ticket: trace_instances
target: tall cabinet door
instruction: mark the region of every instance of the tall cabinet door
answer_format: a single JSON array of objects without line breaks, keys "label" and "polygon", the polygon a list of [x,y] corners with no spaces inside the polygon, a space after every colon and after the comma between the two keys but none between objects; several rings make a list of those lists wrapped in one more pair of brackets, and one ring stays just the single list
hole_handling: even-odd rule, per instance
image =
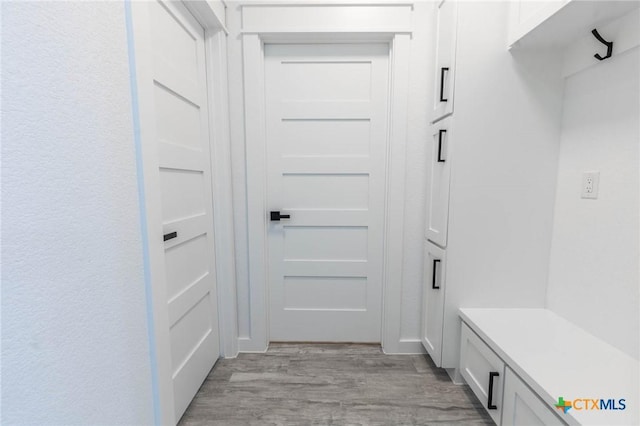
[{"label": "tall cabinet door", "polygon": [[431,122],[434,122],[449,114],[453,113],[454,81],[457,14],[457,0],[443,0],[439,5],[437,10],[436,59],[436,68],[434,74],[435,79],[434,86],[434,98]]},{"label": "tall cabinet door", "polygon": [[452,146],[451,142],[452,138],[452,117],[449,117],[433,125],[430,139],[432,152],[431,169],[429,183],[430,190],[429,192],[427,224],[426,229],[426,238],[431,241],[442,247],[447,246],[447,235],[449,207],[450,180],[452,153]]},{"label": "tall cabinet door", "polygon": [[436,366],[441,367],[443,322],[445,289],[445,272],[446,254],[444,250],[425,240],[425,261],[423,283],[423,320],[421,336],[422,343],[436,365]]}]

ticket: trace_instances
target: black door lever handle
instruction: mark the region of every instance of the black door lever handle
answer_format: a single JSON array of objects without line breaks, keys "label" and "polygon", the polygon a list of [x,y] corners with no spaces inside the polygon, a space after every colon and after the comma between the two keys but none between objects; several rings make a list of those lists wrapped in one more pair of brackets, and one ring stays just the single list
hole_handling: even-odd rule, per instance
[{"label": "black door lever handle", "polygon": [[282,219],[289,219],[291,215],[287,214],[281,214],[280,211],[271,211],[270,214],[270,220],[273,221],[279,221]]},{"label": "black door lever handle", "polygon": [[164,241],[166,241],[170,240],[174,238],[177,238],[177,232],[170,232],[172,233],[164,234],[163,237]]}]

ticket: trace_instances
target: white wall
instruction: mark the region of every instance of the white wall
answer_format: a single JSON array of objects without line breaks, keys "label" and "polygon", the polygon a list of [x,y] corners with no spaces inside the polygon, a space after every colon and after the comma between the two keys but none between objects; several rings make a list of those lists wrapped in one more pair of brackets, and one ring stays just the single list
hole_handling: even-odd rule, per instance
[{"label": "white wall", "polygon": [[[556,201],[547,300],[546,306],[637,359],[640,353],[639,240],[639,199],[640,83],[640,48],[636,48],[597,64],[566,79]],[[597,200],[580,199],[582,173],[586,171],[600,171],[599,196]]]},{"label": "white wall", "polygon": [[152,386],[135,155],[124,2],[3,2],[2,63],[2,222],[2,369],[2,423],[7,424],[149,424],[154,422]]}]

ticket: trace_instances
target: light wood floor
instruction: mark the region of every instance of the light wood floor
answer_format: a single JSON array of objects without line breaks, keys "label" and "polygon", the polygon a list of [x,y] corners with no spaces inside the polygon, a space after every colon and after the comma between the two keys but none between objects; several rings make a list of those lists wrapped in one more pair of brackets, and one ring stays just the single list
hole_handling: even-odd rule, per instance
[{"label": "light wood floor", "polygon": [[198,425],[415,425],[445,424],[488,425],[493,423],[467,386],[453,385],[445,371],[436,368],[426,355],[384,355],[379,346],[343,344],[271,344],[267,354],[240,354],[237,359],[220,359],[180,421],[179,426]]}]

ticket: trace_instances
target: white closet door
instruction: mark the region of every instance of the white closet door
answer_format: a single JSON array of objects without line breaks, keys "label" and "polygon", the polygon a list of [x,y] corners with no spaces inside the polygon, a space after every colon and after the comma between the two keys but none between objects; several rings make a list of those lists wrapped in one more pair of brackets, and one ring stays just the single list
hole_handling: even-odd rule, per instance
[{"label": "white closet door", "polygon": [[[141,133],[143,145],[152,147],[145,152],[145,190],[154,193],[153,199],[158,203],[148,205],[149,216],[157,219],[150,228],[150,244],[162,244],[161,256],[164,275],[153,282],[154,289],[161,285],[165,288],[158,292],[166,298],[156,314],[168,316],[168,330],[162,330],[161,336],[168,336],[170,351],[170,367],[176,422],[180,419],[219,356],[219,340],[214,255],[211,169],[204,38],[204,30],[181,2],[154,1],[134,5],[134,29],[145,42],[137,44],[136,61],[141,97]],[[170,374],[162,370],[159,374]]]},{"label": "white closet door", "polygon": [[389,46],[385,44],[322,44],[318,45],[267,45],[265,49],[267,129],[268,210],[287,214],[289,218],[269,222],[270,341],[332,341],[381,342],[382,281],[385,157],[387,135],[388,67]]}]

